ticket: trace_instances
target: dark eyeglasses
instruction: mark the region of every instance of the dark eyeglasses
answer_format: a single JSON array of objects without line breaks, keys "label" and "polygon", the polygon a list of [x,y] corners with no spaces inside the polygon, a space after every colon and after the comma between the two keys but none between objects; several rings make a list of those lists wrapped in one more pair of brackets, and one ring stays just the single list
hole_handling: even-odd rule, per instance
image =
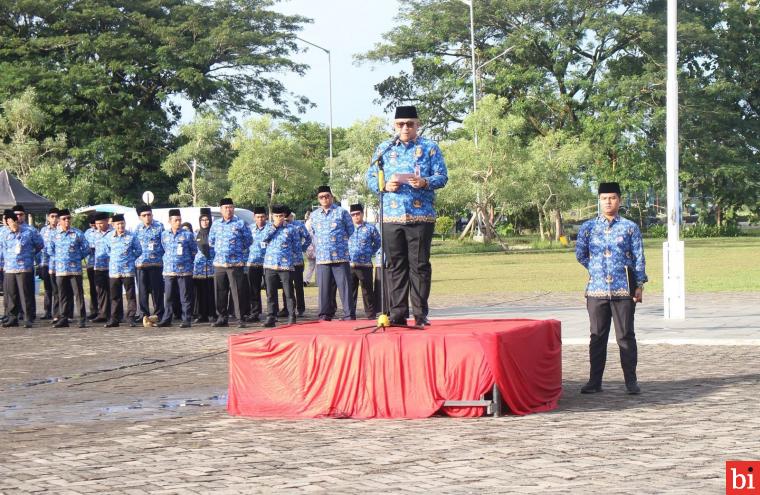
[{"label": "dark eyeglasses", "polygon": [[402,122],[395,122],[395,126],[399,128],[407,127],[408,128],[412,128],[416,126],[416,122],[414,121],[406,121]]},{"label": "dark eyeglasses", "polygon": [[319,196],[318,194],[318,199],[328,199],[332,196],[329,194],[320,194]]},{"label": "dark eyeglasses", "polygon": [[362,212],[351,212],[350,215],[353,216],[357,216],[362,214]]}]

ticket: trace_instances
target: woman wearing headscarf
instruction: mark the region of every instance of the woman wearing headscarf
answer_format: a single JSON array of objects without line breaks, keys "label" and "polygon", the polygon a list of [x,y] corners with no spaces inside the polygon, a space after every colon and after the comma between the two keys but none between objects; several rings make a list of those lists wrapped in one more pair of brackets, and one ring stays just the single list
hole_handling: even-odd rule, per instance
[{"label": "woman wearing headscarf", "polygon": [[193,274],[195,294],[194,314],[196,318],[193,323],[206,323],[216,319],[214,288],[213,246],[209,245],[209,233],[212,222],[211,208],[201,208],[201,213],[199,219],[200,228],[195,236],[198,247],[198,251],[195,257]]}]

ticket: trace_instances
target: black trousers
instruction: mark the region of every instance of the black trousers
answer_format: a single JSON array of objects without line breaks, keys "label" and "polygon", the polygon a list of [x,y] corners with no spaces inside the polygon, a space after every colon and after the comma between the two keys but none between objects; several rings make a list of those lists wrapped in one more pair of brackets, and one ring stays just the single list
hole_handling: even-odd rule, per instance
[{"label": "black trousers", "polygon": [[[291,283],[292,289],[296,303],[296,310],[300,313],[305,312],[304,288],[303,284],[304,264],[299,265],[294,265],[294,269],[291,273]],[[287,308],[285,291],[283,291],[282,297],[283,303],[283,307]]]},{"label": "black trousers", "polygon": [[[164,322],[171,322],[173,317],[179,317],[184,323],[190,323],[192,314],[193,281],[192,276],[164,276],[165,311],[162,320]],[[175,308],[178,303],[180,307],[180,313],[175,315]]]},{"label": "black trousers", "polygon": [[111,310],[111,303],[109,281],[109,274],[108,270],[95,270],[94,276],[97,302],[97,317],[101,319],[106,319],[110,316]]},{"label": "black trousers", "polygon": [[44,287],[43,308],[46,316],[57,316],[60,310],[59,305],[58,285],[55,275],[49,271],[49,266],[39,266],[38,271]]},{"label": "black trousers", "polygon": [[59,317],[69,319],[73,319],[74,313],[74,304],[75,300],[79,310],[80,320],[85,320],[87,316],[85,300],[85,296],[83,288],[83,278],[81,274],[73,275],[56,276],[57,284],[59,289],[60,305],[60,312]]},{"label": "black trousers", "polygon": [[332,318],[336,312],[335,297],[336,288],[340,295],[344,318],[349,317],[355,317],[355,306],[351,297],[351,283],[350,279],[351,275],[349,262],[341,263],[317,264],[317,275],[319,306],[319,316]]},{"label": "black trousers", "polygon": [[408,302],[411,295],[412,311],[415,318],[428,317],[428,300],[430,292],[432,271],[430,261],[430,253],[434,227],[434,223],[399,224],[385,223],[383,227],[384,251],[387,267],[386,279],[390,296],[389,307],[390,320],[398,321],[405,320],[409,310]]},{"label": "black trousers", "polygon": [[[158,315],[159,319],[163,317],[164,311],[164,295],[163,291],[164,285],[162,271],[162,267],[158,266],[136,268],[136,275],[138,287],[139,299],[139,309],[142,316]],[[154,313],[150,313],[149,299],[149,295],[153,298]]]},{"label": "black trousers", "polygon": [[197,318],[211,319],[216,317],[215,307],[214,286],[214,278],[193,278],[194,290],[194,313]]},{"label": "black trousers", "polygon": [[278,294],[277,287],[281,286],[286,299],[286,307],[291,318],[295,317],[295,300],[292,288],[292,271],[283,271],[268,269],[264,269],[264,275],[266,280],[267,294],[267,301],[268,317],[272,318],[276,317],[278,304]]},{"label": "black trousers", "polygon": [[607,357],[607,345],[612,321],[614,321],[616,338],[619,347],[620,359],[626,384],[636,382],[637,350],[634,327],[635,302],[631,299],[615,299],[587,298],[587,305],[590,321],[590,342],[589,346],[590,368],[590,383],[601,385]]},{"label": "black trousers", "polygon": [[237,315],[237,317],[241,322],[248,311],[248,302],[243,299],[244,293],[243,284],[247,283],[242,267],[215,267],[214,281],[216,301],[216,307],[218,318],[227,320],[229,316],[228,309],[228,298],[231,295]]},{"label": "black trousers", "polygon": [[260,266],[249,266],[247,275],[250,297],[250,309],[249,314],[252,316],[258,316],[263,312],[261,294],[262,287],[264,287],[264,269]]},{"label": "black trousers", "polygon": [[122,290],[126,291],[127,303],[127,319],[134,319],[137,311],[137,304],[135,290],[135,281],[134,277],[126,277],[122,278],[109,278],[109,290],[111,302],[111,309],[110,322],[118,322],[124,318],[124,308],[122,294]]},{"label": "black trousers", "polygon": [[34,295],[34,276],[32,272],[24,272],[22,273],[5,273],[3,282],[4,294],[4,302],[6,310],[6,317],[18,320],[20,311],[23,309],[24,316],[30,322],[34,313],[32,302]]},{"label": "black trousers", "polygon": [[89,285],[89,297],[90,313],[88,314],[95,315],[98,313],[98,304],[96,287],[95,278],[95,272],[93,267],[87,267],[86,272]]},{"label": "black trousers", "polygon": [[351,268],[351,273],[352,301],[355,308],[357,304],[359,286],[361,286],[364,310],[367,317],[373,319],[376,315],[376,311],[374,301],[375,295],[374,291],[373,268],[369,267],[356,266]]}]

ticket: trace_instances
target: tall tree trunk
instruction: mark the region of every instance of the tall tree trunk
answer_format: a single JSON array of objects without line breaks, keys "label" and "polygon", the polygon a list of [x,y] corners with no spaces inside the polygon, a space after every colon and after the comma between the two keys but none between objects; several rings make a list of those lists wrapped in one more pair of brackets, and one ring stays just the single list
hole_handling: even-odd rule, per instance
[{"label": "tall tree trunk", "polygon": [[723,220],[723,214],[722,207],[720,203],[716,203],[715,206],[715,212],[716,224],[719,228],[722,224]]},{"label": "tall tree trunk", "polygon": [[554,210],[555,230],[555,240],[557,241],[561,240],[559,239],[564,233],[562,223],[562,219],[561,210],[558,208]]},{"label": "tall tree trunk", "polygon": [[197,168],[197,160],[193,158],[191,166],[191,179],[192,201],[192,205],[193,207],[197,206],[198,197],[197,192],[196,182]]},{"label": "tall tree trunk", "polygon": [[545,237],[543,219],[542,210],[541,205],[537,206],[538,214],[538,221],[540,237],[541,241],[545,239]]}]

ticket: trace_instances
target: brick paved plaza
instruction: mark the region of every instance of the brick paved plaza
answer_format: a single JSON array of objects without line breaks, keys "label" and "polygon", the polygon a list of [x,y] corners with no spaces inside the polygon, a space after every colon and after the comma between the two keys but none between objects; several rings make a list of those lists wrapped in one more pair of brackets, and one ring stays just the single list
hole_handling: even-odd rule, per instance
[{"label": "brick paved plaza", "polygon": [[[226,335],[238,329],[176,328],[3,329],[0,333],[0,492],[5,493],[365,493],[724,493],[724,461],[731,459],[760,460],[759,410],[760,380],[757,339],[699,339],[690,344],[688,319],[678,335],[667,334],[679,346],[663,342],[639,345],[641,396],[625,395],[616,351],[609,354],[604,393],[590,396],[577,393],[587,374],[587,347],[573,339],[563,347],[564,395],[556,411],[522,417],[455,419],[445,417],[408,421],[358,421],[350,420],[267,421],[228,417],[224,408],[227,380]],[[760,332],[758,296],[747,294],[739,296],[704,295],[688,300],[697,316],[690,323],[703,329],[710,327],[709,312],[717,329],[732,312],[744,311],[741,326]],[[508,311],[541,318],[555,310],[569,311],[563,334],[582,335],[583,306],[570,296],[556,296],[539,312],[533,300],[512,302]],[[473,307],[492,303],[473,300]]]}]

